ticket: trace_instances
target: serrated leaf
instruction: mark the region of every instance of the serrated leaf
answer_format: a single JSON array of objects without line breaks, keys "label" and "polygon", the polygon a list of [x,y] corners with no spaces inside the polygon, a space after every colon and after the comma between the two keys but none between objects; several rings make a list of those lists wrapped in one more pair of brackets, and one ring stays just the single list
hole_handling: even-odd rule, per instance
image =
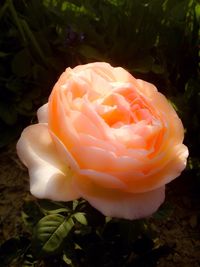
[{"label": "serrated leaf", "polygon": [[58,214],[53,214],[55,215],[48,215],[42,218],[38,223],[35,230],[34,237],[34,242],[36,251],[38,252],[40,256],[51,254],[56,252],[62,246],[64,239],[65,239],[72,228],[74,224],[72,218],[66,219],[66,217]]},{"label": "serrated leaf", "polygon": [[73,217],[80,223],[84,225],[87,225],[88,223],[86,218],[85,213],[81,212],[76,212],[78,213],[73,214]]}]

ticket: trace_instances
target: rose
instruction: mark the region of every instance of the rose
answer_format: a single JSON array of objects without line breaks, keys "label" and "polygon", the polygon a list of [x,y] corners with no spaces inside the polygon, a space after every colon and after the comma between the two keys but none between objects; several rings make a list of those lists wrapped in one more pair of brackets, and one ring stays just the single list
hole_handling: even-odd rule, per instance
[{"label": "rose", "polygon": [[165,185],[178,176],[185,167],[188,154],[187,146],[183,145],[184,130],[181,122],[172,106],[162,94],[158,92],[155,86],[142,80],[136,79],[121,67],[114,68],[106,63],[97,63],[78,66],[73,69],[69,68],[63,73],[54,87],[48,102],[38,110],[38,117],[39,123],[28,127],[24,130],[17,145],[18,155],[29,170],[30,180],[30,189],[32,194],[39,198],[47,198],[62,201],[68,201],[83,197],[93,206],[107,216],[118,217],[130,219],[142,218],[155,212],[164,200],[165,190]]}]

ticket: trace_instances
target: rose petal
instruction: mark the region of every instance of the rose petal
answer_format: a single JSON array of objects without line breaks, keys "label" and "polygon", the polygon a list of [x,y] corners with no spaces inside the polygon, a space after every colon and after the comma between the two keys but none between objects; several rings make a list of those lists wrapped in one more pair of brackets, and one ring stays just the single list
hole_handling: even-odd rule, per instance
[{"label": "rose petal", "polygon": [[50,132],[52,138],[54,142],[56,149],[59,154],[60,159],[62,159],[65,163],[65,164],[70,166],[71,169],[75,172],[77,172],[79,169],[79,167],[76,161],[71,154],[64,145],[54,133]]},{"label": "rose petal", "polygon": [[106,216],[122,218],[133,220],[134,219],[139,219],[144,218],[153,214],[159,207],[163,203],[165,196],[165,187],[161,187],[161,188],[141,194],[134,194],[130,195],[128,194],[124,194],[118,195],[117,199],[111,200],[113,199],[106,199],[105,197],[101,199],[96,197],[84,196],[88,200],[90,204],[101,212]]},{"label": "rose petal", "polygon": [[64,100],[62,100],[59,92],[59,88],[55,86],[53,91],[49,99],[49,121],[48,126],[51,131],[57,136],[68,149],[74,146],[75,143],[76,145],[79,139],[78,135],[71,122],[65,112],[65,108],[66,107],[61,104]]},{"label": "rose petal", "polygon": [[48,123],[48,103],[45,104],[41,107],[38,109],[37,113],[38,121],[41,123]]},{"label": "rose petal", "polygon": [[[99,70],[95,69],[86,69],[88,70],[81,71],[77,74],[74,75],[78,75],[78,78],[83,80],[84,81],[93,89],[89,91],[95,91],[100,97],[108,94],[111,93],[112,89],[112,87],[111,85],[105,78],[109,76],[103,77],[101,77],[103,76],[98,74]],[[78,81],[77,77],[76,80],[77,81]]]},{"label": "rose petal", "polygon": [[87,169],[93,169],[98,171],[105,172],[116,171],[123,172],[127,170],[137,171],[141,169],[142,163],[142,162],[135,158],[131,158],[127,156],[117,156],[114,152],[105,150],[101,148],[95,147],[85,147],[80,145],[78,146],[74,146],[71,150],[72,155],[73,153],[74,158],[76,158],[80,168]]},{"label": "rose petal", "polygon": [[113,176],[109,174],[100,172],[93,170],[83,170],[85,169],[81,170],[80,169],[79,173],[81,176],[86,178],[87,179],[91,179],[93,183],[94,182],[95,182],[99,185],[103,187],[110,188],[118,188],[122,190],[123,192],[123,189],[127,189],[127,187],[124,183],[114,176]]},{"label": "rose petal", "polygon": [[30,187],[31,193],[35,196],[39,198],[49,198],[55,200],[61,200],[66,201],[75,199],[80,197],[72,184],[73,174],[70,169],[61,158],[56,149],[48,130],[46,124],[36,124],[26,128],[23,132],[17,144],[17,151],[20,158],[23,162],[29,169],[30,181]]},{"label": "rose petal", "polygon": [[93,136],[96,138],[102,139],[102,137],[101,133],[95,124],[86,116],[80,112],[78,111],[72,111],[72,113],[70,117],[70,120],[71,122],[78,134],[81,133],[86,134],[92,136]]},{"label": "rose petal", "polygon": [[73,69],[73,71],[77,73],[86,71],[87,70],[93,71],[101,77],[108,81],[113,81],[115,78],[112,71],[111,66],[109,63],[101,62],[93,62],[95,63],[91,63],[83,65],[78,66]]},{"label": "rose petal", "polygon": [[165,186],[162,187],[155,190],[139,194],[132,194],[112,189],[111,190],[103,188],[97,187],[93,184],[84,184],[83,181],[78,179],[76,181],[76,185],[82,197],[86,199],[93,207],[97,209],[106,216],[130,219],[130,220],[143,218],[152,215],[159,207],[163,203],[165,196]]},{"label": "rose petal", "polygon": [[157,88],[152,84],[143,80],[139,79],[135,80],[137,81],[137,86],[138,84],[137,88],[139,87],[140,92],[142,92],[144,96],[148,99],[151,98],[149,99],[153,98],[153,97],[155,93],[156,91],[157,93]]},{"label": "rose petal", "polygon": [[[165,165],[161,168],[158,164],[155,168],[150,167],[150,172],[143,176],[143,178],[139,179],[138,178],[140,177],[135,177],[131,175],[131,171],[129,174],[125,172],[124,175],[122,174],[119,175],[118,178],[123,180],[128,186],[130,192],[138,193],[156,189],[170,182],[179,176],[186,166],[186,163],[188,155],[188,150],[186,146],[182,144],[179,145],[175,147],[174,148],[174,154],[169,154],[170,158],[166,158],[160,163]],[[147,164],[147,168],[148,170],[148,166]]]},{"label": "rose petal", "polygon": [[112,144],[108,141],[99,139],[93,136],[86,134],[80,133],[79,135],[80,139],[80,143],[84,146],[87,147],[91,147],[89,146],[95,147],[95,146],[99,148],[101,148],[108,151],[111,151],[117,154],[117,148]]}]

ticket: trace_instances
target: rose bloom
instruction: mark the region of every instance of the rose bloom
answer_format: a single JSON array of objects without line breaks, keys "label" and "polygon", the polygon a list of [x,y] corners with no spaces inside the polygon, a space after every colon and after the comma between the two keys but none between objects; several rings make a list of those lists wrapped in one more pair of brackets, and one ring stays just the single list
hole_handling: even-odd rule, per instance
[{"label": "rose bloom", "polygon": [[184,130],[181,122],[172,106],[162,94],[158,92],[155,86],[142,80],[136,79],[120,66],[115,68],[106,63],[97,62],[78,66],[73,69],[67,68],[55,85],[47,103],[38,110],[38,124],[31,125],[24,130],[17,144],[17,151],[20,158],[29,170],[31,193],[38,198],[45,198],[60,201],[70,201],[81,197],[85,199],[94,207],[107,216],[131,219],[136,219],[148,216],[155,212],[164,200],[165,194],[165,185],[178,176],[185,167],[189,149],[183,144]]}]

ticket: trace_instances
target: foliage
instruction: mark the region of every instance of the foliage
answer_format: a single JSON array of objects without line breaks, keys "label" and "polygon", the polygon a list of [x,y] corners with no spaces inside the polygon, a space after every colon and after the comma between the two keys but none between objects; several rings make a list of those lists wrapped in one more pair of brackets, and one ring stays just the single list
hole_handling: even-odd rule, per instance
[{"label": "foliage", "polygon": [[[132,266],[153,266],[160,257],[170,252],[169,249],[159,243],[159,240],[151,226],[150,222],[143,220],[132,221],[115,219],[105,217],[82,200],[66,203],[42,200],[38,201],[30,201],[25,203],[23,214],[23,218],[26,225],[29,226],[30,231],[23,236],[11,239],[2,244],[0,248],[0,256],[2,267],[7,266],[14,263],[18,266],[50,266],[92,267],[95,266],[103,267]],[[159,220],[166,219],[169,215],[166,209],[169,210],[169,206],[163,206],[157,214]],[[32,220],[34,212],[34,224]]]}]

